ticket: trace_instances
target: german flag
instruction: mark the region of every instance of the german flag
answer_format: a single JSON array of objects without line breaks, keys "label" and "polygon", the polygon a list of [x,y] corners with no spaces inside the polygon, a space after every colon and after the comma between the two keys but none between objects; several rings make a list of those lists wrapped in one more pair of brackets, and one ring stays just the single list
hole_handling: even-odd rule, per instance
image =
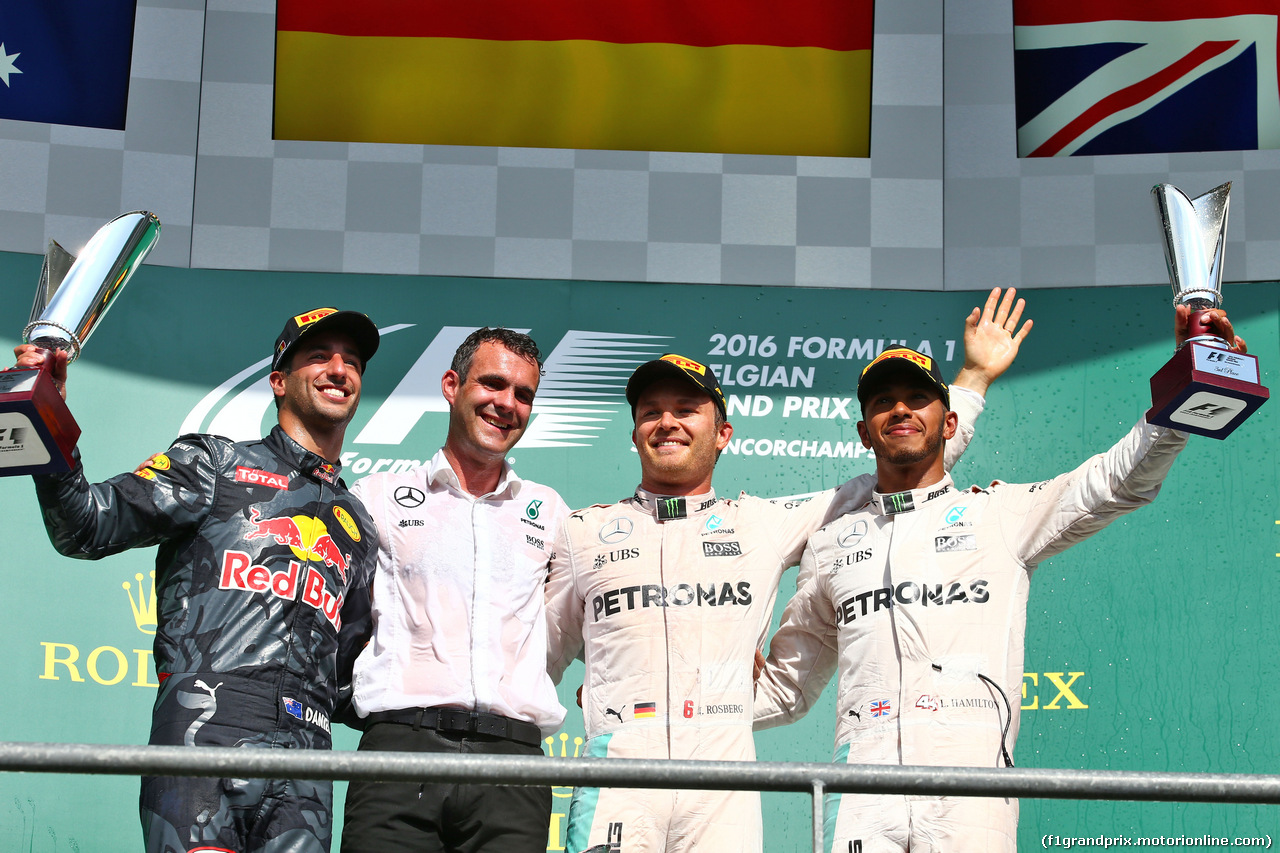
[{"label": "german flag", "polygon": [[282,139],[866,157],[869,152],[873,0],[701,0],[622,0],[614,5],[588,0],[365,0],[278,0],[274,138]]}]

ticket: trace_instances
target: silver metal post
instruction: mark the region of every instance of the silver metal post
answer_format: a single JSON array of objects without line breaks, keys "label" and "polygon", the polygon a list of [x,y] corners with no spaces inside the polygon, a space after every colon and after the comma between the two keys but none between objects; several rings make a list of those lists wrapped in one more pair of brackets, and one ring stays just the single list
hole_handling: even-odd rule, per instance
[{"label": "silver metal post", "polygon": [[824,825],[825,821],[824,814],[824,783],[820,780],[814,780],[812,792],[813,834],[813,853],[822,853],[824,837]]}]

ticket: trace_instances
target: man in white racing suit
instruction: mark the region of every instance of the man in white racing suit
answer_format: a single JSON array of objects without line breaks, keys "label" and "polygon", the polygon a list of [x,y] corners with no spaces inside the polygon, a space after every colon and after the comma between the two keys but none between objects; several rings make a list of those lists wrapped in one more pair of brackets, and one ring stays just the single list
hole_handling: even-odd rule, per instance
[{"label": "man in white racing suit", "polygon": [[[1028,587],[1036,565],[1104,528],[1118,517],[1153,500],[1187,436],[1140,420],[1115,446],[1068,473],[1043,482],[957,489],[943,467],[943,442],[956,429],[956,414],[947,410],[947,390],[933,360],[909,349],[887,350],[864,369],[857,390],[864,418],[857,426],[864,445],[875,450],[878,480],[872,500],[813,534],[800,565],[803,584],[788,605],[754,694],[757,729],[797,720],[813,704],[836,667],[839,673],[834,761],[854,763],[1010,767],[1017,732]],[[1017,805],[1016,799],[828,794],[824,832],[826,851],[1016,851]],[[1213,324],[1243,351],[1223,313],[1214,310]]]},{"label": "man in white racing suit", "polygon": [[[548,578],[549,669],[557,682],[573,658],[581,655],[587,665],[582,700],[588,741],[583,755],[597,757],[751,760],[755,757],[752,729],[752,662],[765,637],[782,571],[796,563],[808,535],[825,521],[867,500],[873,480],[868,474],[805,502],[774,502],[744,495],[735,501],[716,497],[710,485],[716,458],[730,438],[723,395],[710,368],[689,359],[670,354],[637,368],[626,388],[636,423],[632,438],[641,461],[642,483],[630,500],[575,512],[563,524]],[[571,804],[566,849],[578,853],[588,848],[624,853],[662,851],[760,851],[762,843],[759,793],[745,792],[577,788]],[[957,394],[962,423],[972,424],[982,409],[980,393],[1011,363],[1026,330],[1014,335],[1023,306],[1020,301],[1011,315],[1012,291],[997,311],[998,291],[993,291],[984,311],[975,308],[966,323],[966,363],[956,380],[975,389]],[[971,433],[971,426],[950,449],[957,459]]]}]

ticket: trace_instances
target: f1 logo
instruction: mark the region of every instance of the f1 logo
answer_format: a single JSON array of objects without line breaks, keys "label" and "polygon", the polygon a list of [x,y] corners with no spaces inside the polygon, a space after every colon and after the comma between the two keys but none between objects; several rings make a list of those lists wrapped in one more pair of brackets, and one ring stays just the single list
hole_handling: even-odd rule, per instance
[{"label": "f1 logo", "polygon": [[9,446],[20,446],[25,443],[27,433],[29,429],[25,427],[0,427],[0,445]]}]

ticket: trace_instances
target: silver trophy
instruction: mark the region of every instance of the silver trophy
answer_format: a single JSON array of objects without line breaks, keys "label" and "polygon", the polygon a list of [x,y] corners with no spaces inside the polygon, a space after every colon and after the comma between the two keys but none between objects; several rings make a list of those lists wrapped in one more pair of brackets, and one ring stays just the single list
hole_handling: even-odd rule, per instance
[{"label": "silver trophy", "polygon": [[[29,322],[23,331],[23,340],[48,350],[67,350],[71,361],[79,356],[81,349],[139,265],[154,246],[160,234],[160,220],[152,213],[137,211],[118,216],[98,230],[76,258],[52,240],[44,260]],[[0,476],[65,471],[71,468],[71,452],[81,433],[50,377],[51,360],[46,360],[44,368],[0,370]]]},{"label": "silver trophy", "polygon": [[1227,182],[1192,200],[1172,184],[1160,184],[1151,189],[1161,226],[1167,269],[1174,292],[1174,306],[1187,305],[1191,310],[1186,343],[1151,380],[1153,408],[1146,413],[1149,422],[1212,437],[1225,438],[1270,396],[1268,390],[1259,384],[1257,357],[1228,351],[1231,344],[1214,333],[1206,321],[1208,310],[1222,306],[1221,284],[1231,183]]}]

